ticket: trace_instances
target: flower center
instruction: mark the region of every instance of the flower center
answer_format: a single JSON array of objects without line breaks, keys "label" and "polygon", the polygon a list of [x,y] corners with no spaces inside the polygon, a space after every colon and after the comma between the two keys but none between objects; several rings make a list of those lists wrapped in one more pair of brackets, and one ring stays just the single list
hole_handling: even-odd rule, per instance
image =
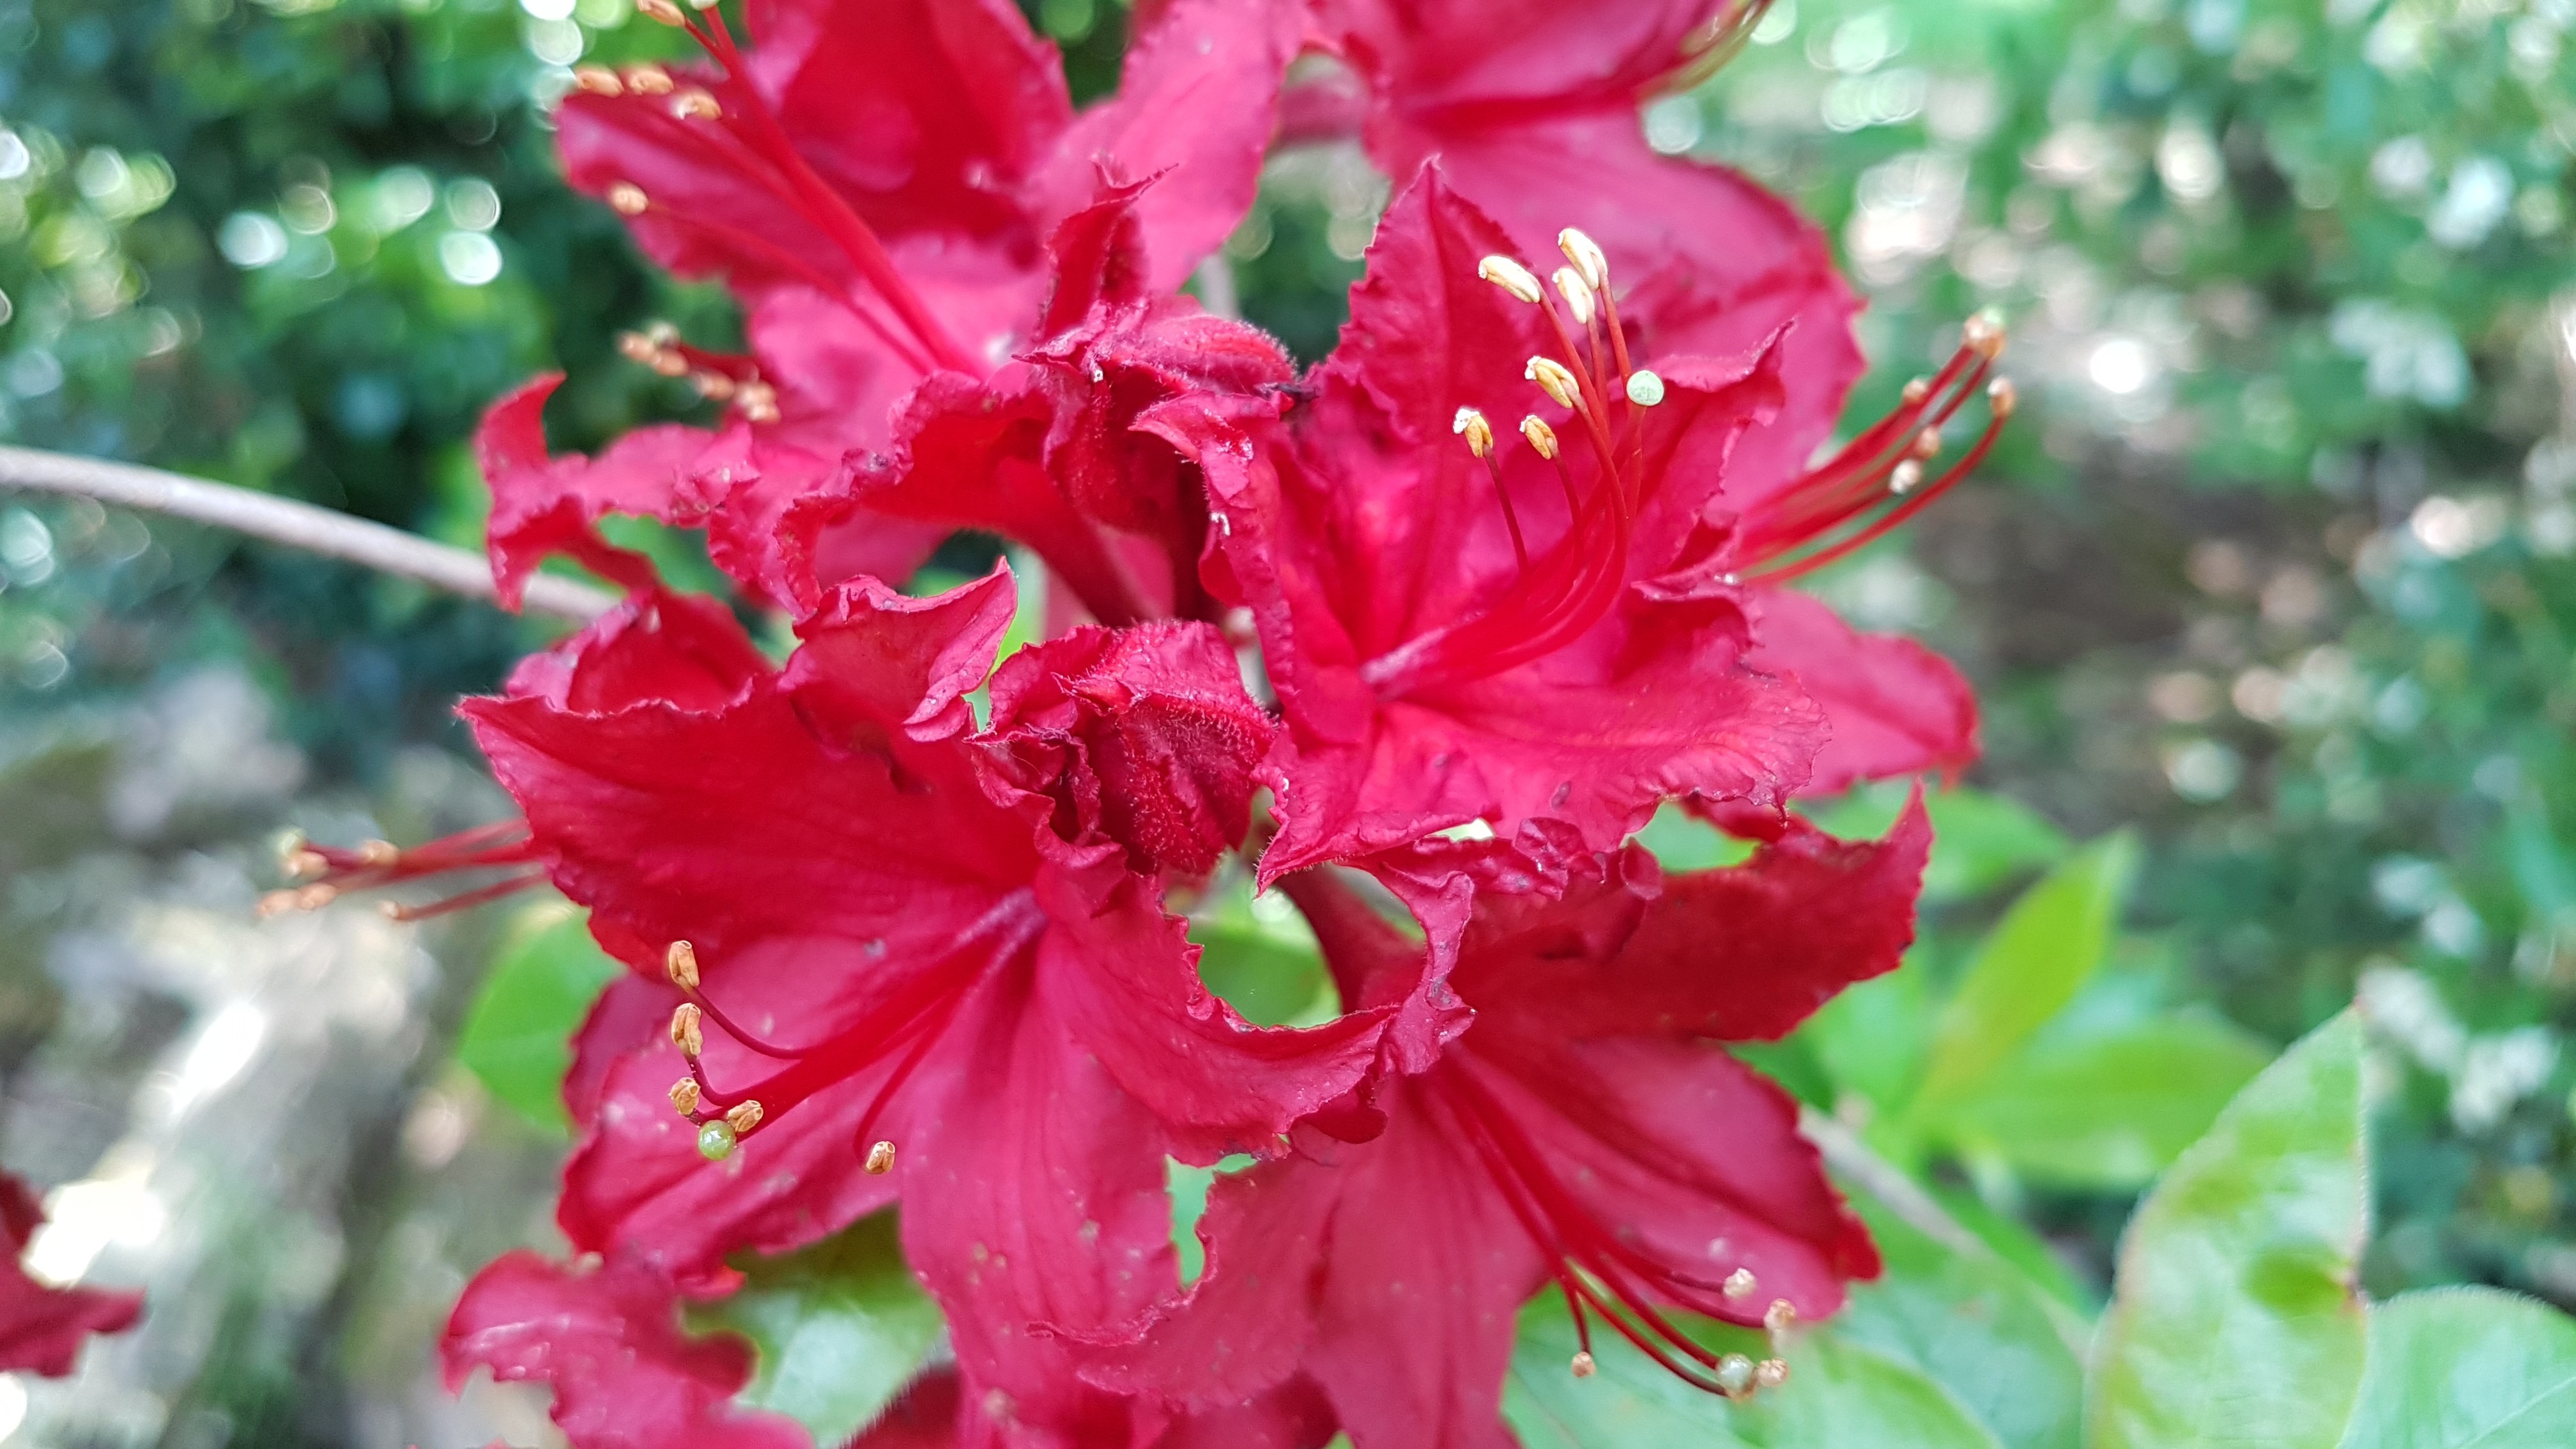
[{"label": "flower center", "polygon": [[[994,966],[1009,959],[1043,929],[1044,917],[1026,890],[1007,897],[964,931],[951,949],[905,981],[856,1020],[816,1044],[781,1046],[745,1029],[704,992],[694,944],[675,940],[666,952],[666,975],[689,998],[674,1010],[670,1034],[688,1062],[689,1074],[673,1084],[670,1100],[682,1116],[700,1128],[699,1149],[712,1160],[729,1156],[738,1141],[817,1094],[892,1061],[893,1067],[868,1104],[854,1132],[854,1146],[873,1175],[892,1170],[895,1144],[873,1137],[878,1122],[891,1100],[940,1039],[968,991]],[[702,1060],[705,1029],[709,1023],[751,1052],[786,1065],[753,1083],[729,1089],[714,1085]]]},{"label": "flower center", "polygon": [[629,180],[609,187],[608,200],[624,216],[654,215],[702,234],[737,254],[751,256],[839,302],[907,364],[925,373],[939,367],[981,377],[986,370],[953,338],[901,275],[877,235],[841,195],[805,161],[753,81],[726,19],[713,7],[700,7],[692,14],[662,0],[638,8],[693,37],[721,70],[710,86],[680,83],[658,66],[637,65],[620,72],[596,65],[576,70],[576,84],[587,93],[609,97],[633,95],[659,100],[663,122],[681,145],[769,193],[815,229],[846,257],[868,289],[862,293],[821,272],[784,245],[721,218],[680,213]]},{"label": "flower center", "polygon": [[493,869],[514,869],[514,873],[494,882],[423,906],[409,906],[388,900],[378,906],[391,919],[408,921],[438,916],[495,900],[542,883],[546,876],[524,820],[514,819],[472,829],[405,850],[378,839],[351,849],[316,845],[296,837],[281,851],[284,874],[304,884],[267,893],[258,904],[259,915],[269,917],[291,911],[320,909],[347,893],[383,888],[436,876]]},{"label": "flower center", "polygon": [[[1436,1069],[1422,1080],[1459,1137],[1471,1147],[1521,1226],[1550,1261],[1550,1272],[1567,1303],[1579,1339],[1571,1370],[1580,1378],[1594,1372],[1590,1323],[1596,1317],[1668,1371],[1698,1389],[1736,1399],[1786,1381],[1787,1364],[1776,1356],[1757,1363],[1743,1354],[1717,1354],[1687,1335],[1656,1306],[1658,1301],[1712,1316],[1741,1318],[1760,1287],[1751,1270],[1739,1267],[1716,1281],[1680,1271],[1632,1244],[1568,1189],[1542,1153],[1462,1058]],[[1777,1340],[1795,1316],[1786,1299],[1774,1299],[1761,1319]]]}]

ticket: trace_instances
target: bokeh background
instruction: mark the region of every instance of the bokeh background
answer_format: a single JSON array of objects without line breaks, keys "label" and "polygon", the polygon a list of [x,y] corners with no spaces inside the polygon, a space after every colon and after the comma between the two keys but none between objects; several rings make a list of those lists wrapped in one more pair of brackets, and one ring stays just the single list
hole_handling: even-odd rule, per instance
[{"label": "bokeh background", "polygon": [[[2576,249],[2576,0],[1779,0],[1734,65],[1642,114],[1656,147],[1741,165],[1816,217],[1868,298],[1863,420],[1950,348],[1967,313],[2000,308],[2026,405],[1992,463],[1909,533],[1818,585],[1866,625],[1916,632],[1967,668],[1986,704],[1987,758],[1951,808],[1920,961],[1768,1062],[2040,1267],[2071,1301],[2096,1300],[2137,1190],[2265,1053],[2361,994],[2376,1028],[2378,1220],[2370,1287],[2487,1280],[2576,1306],[2576,1054]],[[416,840],[505,810],[448,713],[550,630],[408,584],[154,518],[0,493],[0,1161],[52,1193],[39,1271],[150,1290],[150,1318],[63,1383],[0,1380],[6,1443],[188,1448],[549,1443],[542,1394],[437,1384],[430,1345],[465,1276],[503,1248],[548,1240],[562,1031],[605,971],[561,903],[534,902],[405,927],[357,907],[256,922],[281,834]],[[611,215],[559,185],[544,113],[577,62],[670,53],[624,0],[0,0],[0,440],[157,464],[303,498],[470,546],[482,500],[463,441],[488,398],[541,367],[572,374],[555,414],[577,446],[699,404],[614,352],[614,332],[660,317],[721,339],[729,304],[644,268]],[[2103,964],[2021,1061],[2023,1101],[1986,1102],[1983,1130],[1915,1131],[1904,1105],[1944,986],[2020,888],[2044,872],[2112,904]],[[1279,155],[1257,211],[1225,248],[1247,313],[1309,359],[1328,349],[1387,185],[1351,147]],[[1127,20],[1119,0],[1036,0],[1082,97],[1112,82]],[[683,539],[640,536],[685,577],[707,577]]]}]

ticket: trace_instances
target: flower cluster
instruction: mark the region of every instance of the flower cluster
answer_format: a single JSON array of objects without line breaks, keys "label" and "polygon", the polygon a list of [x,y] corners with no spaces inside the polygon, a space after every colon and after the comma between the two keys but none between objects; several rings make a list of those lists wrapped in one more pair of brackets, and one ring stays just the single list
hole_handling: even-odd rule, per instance
[{"label": "flower cluster", "polygon": [[[1914,808],[1879,842],[1831,841],[1787,811],[1796,793],[1959,766],[1974,756],[1974,704],[1949,666],[1910,643],[1858,634],[1787,583],[1896,527],[1976,464],[1994,430],[1937,473],[1944,424],[1980,393],[2009,413],[1991,326],[1840,448],[1822,448],[1857,366],[1845,290],[1814,231],[1740,176],[1651,152],[1636,133],[1637,100],[1714,64],[1760,12],[1697,0],[1534,6],[1511,0],[1177,0],[1143,4],[1120,91],[1080,112],[1010,0],[752,0],[744,37],[714,8],[641,4],[704,48],[703,64],[583,70],[559,117],[567,170],[675,272],[723,279],[744,307],[747,354],[639,332],[627,353],[722,405],[718,426],[646,428],[591,458],[549,453],[541,381],[495,406],[479,441],[504,592],[559,553],[622,585],[626,603],[464,711],[524,822],[414,851],[301,849],[292,904],[457,867],[552,881],[629,967],[583,1026],[565,1096],[581,1129],[558,1212],[571,1260],[512,1254],[467,1289],[445,1343],[450,1370],[547,1379],[576,1446],[801,1445],[801,1428],[734,1403],[752,1368],[740,1341],[683,1333],[679,1306],[735,1292],[744,1255],[791,1251],[896,1203],[906,1260],[945,1313],[952,1357],[863,1442],[1029,1445],[1501,1446],[1498,1394],[1518,1305],[1553,1284],[1585,1342],[1612,1333],[1707,1391],[1739,1397],[1781,1382],[1785,1364],[1712,1354],[1687,1331],[1689,1314],[1772,1328],[1831,1313],[1877,1257],[1798,1132],[1793,1102],[1721,1046],[1773,1038],[1904,951],[1929,830]],[[1338,132],[1399,179],[1333,356],[1301,376],[1274,342],[1179,290],[1249,206],[1268,147]],[[1238,859],[1313,925],[1341,1007],[1320,1026],[1258,1028],[1204,988],[1180,910]],[[595,528],[612,511],[700,530],[746,604],[785,616],[795,648],[776,662],[722,602],[676,594]],[[957,530],[1003,536],[1044,564],[1042,637],[995,662],[1022,604],[1008,568],[931,598],[890,588]],[[1742,866],[1667,876],[1630,836],[1676,800],[1761,844]],[[1228,1160],[1200,1229],[1208,1267],[1184,1287],[1171,1241],[1166,1163]]]}]

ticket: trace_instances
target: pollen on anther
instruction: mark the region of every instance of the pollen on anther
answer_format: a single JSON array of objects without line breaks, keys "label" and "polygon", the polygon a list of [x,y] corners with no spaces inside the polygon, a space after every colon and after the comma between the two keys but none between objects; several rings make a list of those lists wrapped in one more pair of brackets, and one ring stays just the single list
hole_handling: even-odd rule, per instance
[{"label": "pollen on anther", "polygon": [[703,1038],[700,1008],[693,1003],[684,1002],[674,1009],[670,1027],[671,1040],[692,1060],[702,1054]]},{"label": "pollen on anther", "polygon": [[310,880],[329,872],[329,861],[321,853],[299,845],[285,854],[282,863],[282,871],[289,879]]},{"label": "pollen on anther", "polygon": [[684,991],[693,992],[698,989],[700,978],[698,963],[693,943],[684,939],[672,941],[667,948],[665,960],[666,974],[671,983]]},{"label": "pollen on anther", "polygon": [[682,120],[713,120],[721,118],[723,109],[712,93],[700,88],[690,88],[674,95],[669,103],[672,116]]},{"label": "pollen on anther", "polygon": [[1606,287],[1609,275],[1606,256],[1592,238],[1577,228],[1568,227],[1561,231],[1558,238],[1560,249],[1588,283],[1595,288]]},{"label": "pollen on anther", "polygon": [[1464,438],[1474,456],[1484,458],[1490,454],[1493,444],[1493,433],[1489,422],[1480,411],[1472,407],[1460,407],[1453,420],[1453,431]]},{"label": "pollen on anther", "polygon": [[1930,395],[1931,387],[1929,379],[1918,376],[1908,381],[1904,386],[1901,393],[1902,399],[1906,404],[1920,404]]},{"label": "pollen on anther", "polygon": [[865,1171],[871,1175],[882,1176],[890,1173],[895,1164],[896,1151],[895,1144],[890,1141],[881,1140],[872,1145],[865,1160]]},{"label": "pollen on anther", "polygon": [[623,74],[624,86],[638,95],[653,96],[667,95],[675,89],[676,83],[667,71],[656,65],[645,63],[628,67]]},{"label": "pollen on anther", "polygon": [[1990,312],[1981,312],[1971,316],[1963,325],[1962,345],[1991,361],[2003,352],[2006,341],[2006,331],[2001,321]]},{"label": "pollen on anther", "polygon": [[1764,1330],[1775,1334],[1784,1332],[1796,1322],[1795,1307],[1786,1299],[1775,1299],[1766,1310],[1763,1320]]},{"label": "pollen on anther", "polygon": [[1888,485],[1891,495],[1901,496],[1911,492],[1921,482],[1922,468],[1919,462],[1909,458],[1898,463],[1890,472]]},{"label": "pollen on anther", "polygon": [[1573,1354],[1570,1363],[1570,1372],[1574,1378],[1588,1378],[1594,1376],[1598,1368],[1593,1356],[1587,1349]]},{"label": "pollen on anther", "polygon": [[611,207],[621,215],[631,217],[641,215],[650,208],[649,197],[641,187],[629,182],[620,182],[611,186],[606,193],[606,198]]},{"label": "pollen on anther", "polygon": [[1911,444],[1910,453],[1915,458],[1927,460],[1937,455],[1944,443],[1939,427],[1927,426],[1919,431]]},{"label": "pollen on anther", "polygon": [[763,1120],[764,1108],[757,1100],[746,1100],[729,1109],[724,1118],[734,1129],[738,1136],[749,1134]]},{"label": "pollen on anther", "polygon": [[636,11],[647,18],[667,26],[680,27],[687,25],[686,16],[672,0],[636,0]]},{"label": "pollen on anther", "polygon": [[1730,1300],[1739,1301],[1750,1297],[1758,1290],[1758,1280],[1750,1269],[1738,1267],[1723,1280],[1722,1289],[1724,1296]]},{"label": "pollen on anther", "polygon": [[1659,375],[1649,370],[1639,369],[1630,375],[1625,385],[1626,395],[1633,405],[1649,408],[1660,405],[1666,398],[1666,385]]},{"label": "pollen on anther", "polygon": [[1557,290],[1566,303],[1577,325],[1589,326],[1594,316],[1594,290],[1572,266],[1558,268],[1551,276]]},{"label": "pollen on anther", "polygon": [[777,422],[780,417],[775,390],[767,383],[755,379],[741,384],[736,388],[734,400],[746,419],[755,423],[765,424]]},{"label": "pollen on anther", "polygon": [[1568,368],[1552,359],[1534,355],[1525,366],[1525,378],[1537,384],[1554,402],[1578,412],[1582,411],[1582,395],[1576,378]]},{"label": "pollen on anther", "polygon": [[1524,303],[1537,304],[1543,300],[1543,291],[1536,277],[1525,266],[1510,258],[1497,254],[1484,257],[1478,264],[1478,275]]},{"label": "pollen on anther", "polygon": [[1532,448],[1544,459],[1554,459],[1558,453],[1558,439],[1552,428],[1541,419],[1533,415],[1524,418],[1519,426],[1521,432]]},{"label": "pollen on anther", "polygon": [[701,1093],[698,1083],[691,1077],[683,1077],[673,1083],[669,1091],[669,1098],[674,1108],[684,1117],[692,1115],[699,1104]]},{"label": "pollen on anther", "polygon": [[689,376],[690,385],[703,397],[720,403],[730,400],[736,392],[736,384],[732,378],[718,372],[696,372]]},{"label": "pollen on anther", "polygon": [[1765,1390],[1777,1389],[1789,1381],[1790,1367],[1785,1360],[1773,1358],[1763,1360],[1756,1364],[1754,1370],[1754,1381],[1757,1388]]},{"label": "pollen on anther", "polygon": [[2017,402],[2017,390],[2009,378],[1996,378],[1989,385],[1987,390],[1990,408],[1994,417],[1999,421],[2010,417],[2014,412]]},{"label": "pollen on anther", "polygon": [[1757,1380],[1757,1366],[1748,1356],[1740,1354],[1728,1354],[1715,1366],[1714,1377],[1721,1390],[1731,1397],[1739,1397],[1751,1391]]},{"label": "pollen on anther", "polygon": [[613,98],[623,94],[624,87],[615,71],[605,66],[585,65],[574,68],[574,79],[576,87],[586,93]]}]

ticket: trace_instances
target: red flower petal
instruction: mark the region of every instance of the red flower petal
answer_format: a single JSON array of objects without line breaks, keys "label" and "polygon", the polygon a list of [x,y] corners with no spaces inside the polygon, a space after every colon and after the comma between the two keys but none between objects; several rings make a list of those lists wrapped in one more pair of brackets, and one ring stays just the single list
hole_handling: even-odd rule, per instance
[{"label": "red flower petal", "polygon": [[1765,589],[1758,596],[1757,650],[1748,660],[1754,667],[1795,677],[1823,709],[1831,735],[1817,758],[1807,792],[1825,796],[1858,781],[1933,771],[1961,771],[1978,758],[1978,711],[1973,691],[1945,659],[1909,639],[1855,632],[1817,600],[1787,589]]},{"label": "red flower petal", "polygon": [[140,1318],[143,1294],[86,1288],[53,1288],[35,1282],[20,1264],[21,1254],[47,1217],[40,1199],[22,1179],[0,1172],[0,1234],[6,1234],[7,1258],[0,1266],[0,1371],[27,1372],[58,1378],[71,1374],[83,1341],[91,1334],[114,1334],[130,1327]]}]

